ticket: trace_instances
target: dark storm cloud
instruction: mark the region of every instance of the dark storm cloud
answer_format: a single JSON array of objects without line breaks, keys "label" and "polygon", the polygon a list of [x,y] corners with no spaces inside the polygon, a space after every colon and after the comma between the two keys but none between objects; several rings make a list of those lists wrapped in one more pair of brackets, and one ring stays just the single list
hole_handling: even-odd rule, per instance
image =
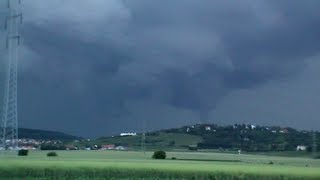
[{"label": "dark storm cloud", "polygon": [[[49,101],[52,107],[43,107],[44,111],[37,118],[46,118],[50,121],[65,121],[68,127],[78,122],[89,121],[98,122],[130,115],[126,102],[134,100],[150,100],[177,108],[198,111],[203,122],[208,120],[208,114],[228,94],[239,89],[253,88],[271,81],[289,77],[302,69],[305,63],[305,59],[318,53],[320,45],[316,40],[320,29],[320,18],[317,8],[320,4],[318,1],[257,1],[253,0],[239,1],[219,1],[205,0],[201,1],[183,0],[158,1],[140,0],[130,1],[108,0],[72,0],[66,1],[52,0],[45,3],[41,0],[25,1],[24,7],[26,23],[23,28],[26,49],[33,54],[37,62],[24,71],[24,77],[21,81],[24,86],[24,103],[36,101],[33,107],[22,109],[24,117],[31,117],[31,108],[35,109]],[[45,98],[37,98],[39,92]],[[63,118],[55,114],[64,114]],[[25,63],[29,63],[28,57]]]}]

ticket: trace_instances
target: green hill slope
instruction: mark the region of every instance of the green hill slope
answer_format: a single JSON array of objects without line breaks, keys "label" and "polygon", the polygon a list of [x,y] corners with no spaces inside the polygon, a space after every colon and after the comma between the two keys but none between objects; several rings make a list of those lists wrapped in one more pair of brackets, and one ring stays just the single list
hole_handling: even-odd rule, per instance
[{"label": "green hill slope", "polygon": [[[179,133],[172,133],[158,132],[156,133],[150,133],[146,135],[145,145],[148,147],[186,147],[192,145],[196,145],[202,141],[202,137],[194,135]],[[133,147],[137,147],[141,146],[141,144],[142,138],[140,133],[139,135],[135,136],[128,136],[120,137],[122,136],[110,137],[106,137],[97,139],[97,142],[101,144],[112,144],[128,146]]]},{"label": "green hill slope", "polygon": [[[148,148],[154,148],[163,147],[170,148],[184,148],[192,146],[197,147],[197,149],[214,149],[238,151],[240,149],[247,152],[290,151],[296,151],[298,146],[304,146],[308,152],[311,152],[315,143],[319,148],[320,146],[320,138],[314,143],[313,138],[314,132],[308,131],[302,131],[287,127],[283,128],[274,126],[266,126],[244,125],[246,124],[238,125],[220,126],[213,124],[197,124],[199,125],[188,126],[146,133],[145,146]],[[110,144],[121,145],[131,147],[140,147],[142,140],[141,134],[137,136],[119,137],[110,137],[100,138],[96,141],[91,143],[97,143],[101,145],[106,144]],[[320,137],[320,132],[316,132],[316,136]]]}]

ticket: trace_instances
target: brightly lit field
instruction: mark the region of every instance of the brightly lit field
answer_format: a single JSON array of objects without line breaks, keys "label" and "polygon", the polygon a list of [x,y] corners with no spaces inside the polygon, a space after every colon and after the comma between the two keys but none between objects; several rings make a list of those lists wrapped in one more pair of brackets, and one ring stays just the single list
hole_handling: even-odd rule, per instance
[{"label": "brightly lit field", "polygon": [[[320,160],[316,160],[308,158],[281,157],[275,156],[249,155],[196,152],[167,152],[167,160],[155,160],[151,159],[152,153],[117,151],[56,151],[59,157],[46,157],[46,151],[31,151],[27,157],[18,157],[12,153],[2,153],[0,164],[0,179],[143,179],[242,179],[320,179]],[[172,160],[173,156],[177,160]]]}]

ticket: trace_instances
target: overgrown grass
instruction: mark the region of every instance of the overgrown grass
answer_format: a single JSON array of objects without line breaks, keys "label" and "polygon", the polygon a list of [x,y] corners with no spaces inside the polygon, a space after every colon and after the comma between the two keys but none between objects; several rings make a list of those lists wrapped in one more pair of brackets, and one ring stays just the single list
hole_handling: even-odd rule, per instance
[{"label": "overgrown grass", "polygon": [[[1,157],[0,166],[0,179],[320,179],[320,166],[319,161],[310,159],[255,156],[251,155],[241,157],[241,161],[247,160],[245,162],[202,161],[197,159],[217,159],[234,160],[240,158],[239,156],[223,154],[207,153],[185,153],[169,152],[168,160],[151,160],[152,153],[148,152],[145,156],[142,152],[136,152],[74,151],[59,151],[59,157],[53,159],[46,157],[46,152],[30,152],[30,156],[26,157],[18,157],[9,154]],[[190,160],[172,160],[169,158],[174,156],[180,158],[190,158]],[[275,162],[272,166],[267,163],[271,160]],[[311,166],[305,167],[306,163],[311,164]]]},{"label": "overgrown grass", "polygon": [[319,179],[319,176],[306,175],[304,174],[299,175],[295,174],[277,173],[274,174],[269,172],[264,173],[258,172],[248,172],[221,170],[206,171],[188,170],[189,171],[181,170],[177,170],[149,168],[137,168],[115,167],[105,167],[101,168],[93,167],[59,167],[55,166],[33,167],[8,167],[0,169],[0,178],[10,178],[23,179],[27,178],[34,179],[97,179],[111,178],[124,179],[126,178],[131,179],[197,179]]},{"label": "overgrown grass", "polygon": [[[163,172],[155,170],[153,171],[136,170],[116,169],[105,169],[98,171],[94,171],[90,169],[72,170],[58,169],[59,168],[55,169],[35,170],[34,171],[26,170],[25,171],[19,170],[19,172],[26,172],[17,174],[19,175],[9,176],[0,176],[6,179],[40,179],[38,178],[45,179],[107,179],[105,178],[112,179],[255,179],[259,180],[264,179],[303,179],[306,177],[301,177],[278,175],[267,175],[269,176],[254,174],[242,174],[240,173],[236,174],[232,174],[223,172],[209,173],[194,173],[190,172],[186,173],[176,172]],[[317,179],[316,177],[311,179]]]}]

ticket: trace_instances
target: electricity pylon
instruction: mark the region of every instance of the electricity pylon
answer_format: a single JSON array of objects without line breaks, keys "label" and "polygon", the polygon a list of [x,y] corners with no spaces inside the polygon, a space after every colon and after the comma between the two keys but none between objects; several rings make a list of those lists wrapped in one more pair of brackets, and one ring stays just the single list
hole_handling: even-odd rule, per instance
[{"label": "electricity pylon", "polygon": [[1,0],[1,18],[3,26],[1,27],[2,45],[3,50],[1,54],[2,68],[3,72],[0,76],[3,76],[3,86],[0,88],[3,88],[2,103],[1,115],[0,134],[1,138],[0,143],[0,147],[4,149],[14,149],[18,148],[18,108],[17,104],[18,84],[18,65],[19,53],[18,49],[21,42],[21,38],[19,34],[19,24],[22,23],[22,15],[19,9],[21,2],[20,0],[6,0],[8,1]]},{"label": "electricity pylon", "polygon": [[146,123],[144,119],[143,119],[142,123],[142,127],[141,142],[141,150],[145,155],[146,153],[146,143],[145,145],[146,141]]}]

